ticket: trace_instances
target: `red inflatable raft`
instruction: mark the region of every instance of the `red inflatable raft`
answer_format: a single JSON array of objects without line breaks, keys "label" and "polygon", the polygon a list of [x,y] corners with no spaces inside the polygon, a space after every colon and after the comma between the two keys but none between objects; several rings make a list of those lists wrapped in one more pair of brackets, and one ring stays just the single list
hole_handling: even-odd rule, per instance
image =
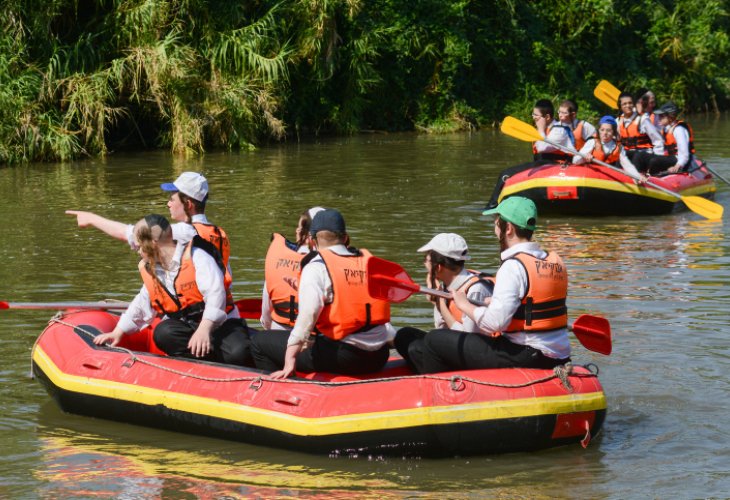
[{"label": "red inflatable raft", "polygon": [[[507,179],[500,195],[499,201],[507,197],[517,195],[532,199],[538,207],[539,213],[552,213],[586,215],[643,215],[664,214],[685,209],[685,204],[678,198],[649,185],[639,185],[628,175],[600,165],[548,164],[523,171]],[[690,172],[649,178],[650,182],[683,196],[696,196],[712,199],[716,191],[714,178],[703,163],[696,159]]]},{"label": "red inflatable raft", "polygon": [[384,371],[362,379],[321,373],[280,381],[269,380],[263,372],[247,368],[153,354],[148,330],[125,338],[125,348],[96,347],[91,340],[100,331],[111,331],[119,316],[99,310],[76,310],[55,316],[39,337],[32,351],[33,372],[65,412],[264,445],[320,453],[371,453],[395,455],[457,455],[531,450],[588,441],[600,431],[606,412],[606,399],[594,370],[577,366],[569,373],[559,370],[511,369],[478,370],[423,376],[409,375],[402,360],[392,360]]}]

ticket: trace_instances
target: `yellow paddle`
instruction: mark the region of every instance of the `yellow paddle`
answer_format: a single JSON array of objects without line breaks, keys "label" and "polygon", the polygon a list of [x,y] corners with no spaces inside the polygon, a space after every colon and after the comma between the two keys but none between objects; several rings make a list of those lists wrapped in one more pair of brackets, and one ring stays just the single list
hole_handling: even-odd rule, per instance
[{"label": "yellow paddle", "polygon": [[[697,196],[684,196],[658,185],[650,181],[646,181],[645,183],[667,194],[679,199],[692,211],[710,220],[721,219],[724,211],[724,207],[708,199]],[[501,127],[501,131],[506,134],[521,140],[530,142],[537,141],[543,141],[557,148],[574,155],[580,153],[574,149],[557,144],[542,137],[538,131],[532,126],[511,116],[507,116],[503,121]],[[622,169],[598,160],[593,159],[592,162],[624,174],[631,176],[629,173]]]},{"label": "yellow paddle", "polygon": [[602,102],[613,109],[618,109],[618,99],[621,91],[606,80],[601,80],[595,88],[594,91],[594,96]]}]

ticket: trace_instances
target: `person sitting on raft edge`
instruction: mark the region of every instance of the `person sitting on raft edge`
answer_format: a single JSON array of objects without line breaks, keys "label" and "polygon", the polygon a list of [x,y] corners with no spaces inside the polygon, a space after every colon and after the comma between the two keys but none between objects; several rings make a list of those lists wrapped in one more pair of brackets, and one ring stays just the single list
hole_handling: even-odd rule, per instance
[{"label": "person sitting on raft edge", "polygon": [[154,328],[153,338],[156,345],[168,355],[203,359],[230,364],[252,366],[249,333],[235,306],[228,303],[224,280],[224,267],[219,254],[211,243],[198,236],[186,243],[176,242],[173,238],[171,225],[165,217],[152,213],[136,223],[134,229],[135,239],[141,259],[139,269],[144,285],[123,314],[112,332],[100,334],[93,339],[98,346],[108,342],[113,346],[118,345],[123,335],[136,332],[151,324],[155,317],[162,317],[162,321]]},{"label": "person sitting on raft edge", "polygon": [[[510,167],[502,171],[499,175],[491,196],[485,208],[490,209],[497,206],[500,194],[508,178],[524,171],[542,165],[550,163],[567,163],[571,161],[571,156],[559,148],[544,141],[535,141],[532,147],[534,161]],[[575,143],[571,127],[567,125],[563,125],[555,119],[554,107],[551,101],[547,99],[541,99],[536,102],[532,112],[532,117],[537,130],[542,137],[553,143],[569,149],[574,149]]]},{"label": "person sitting on raft edge", "polygon": [[302,212],[299,217],[298,224],[295,231],[295,242],[290,241],[281,234],[277,233],[272,234],[271,241],[265,259],[264,283],[262,293],[262,308],[260,322],[264,330],[291,330],[295,323],[298,310],[298,279],[302,260],[310,251],[308,244],[310,227],[314,216],[325,208],[316,206]]},{"label": "person sitting on raft edge", "polygon": [[390,344],[396,333],[390,322],[390,305],[387,301],[371,298],[368,293],[367,261],[372,256],[367,250],[348,247],[349,240],[344,219],[338,210],[325,209],[314,216],[310,230],[310,245],[315,250],[302,260],[299,282],[299,311],[292,331],[273,330],[259,333],[252,341],[252,354],[257,368],[273,372],[270,376],[275,379],[287,378],[296,372],[326,372],[355,375],[381,371],[389,358]]},{"label": "person sitting on raft edge", "polygon": [[[465,262],[471,259],[466,241],[460,235],[453,233],[440,233],[435,236],[425,245],[416,251],[425,253],[424,264],[427,271],[426,287],[446,291],[465,290],[470,301],[481,303],[491,296],[494,280],[481,273],[465,269]],[[455,331],[479,332],[478,326],[469,316],[463,315],[460,309],[451,300],[429,295],[429,299],[434,305],[434,328]],[[416,374],[420,371],[423,343],[423,339],[428,332],[412,327],[399,328],[394,341],[394,347]]]},{"label": "person sitting on raft edge", "polygon": [[[537,243],[530,241],[537,226],[537,210],[533,201],[524,197],[514,196],[505,199],[494,209],[484,211],[484,215],[495,215],[494,232],[499,241],[502,263],[496,274],[494,290],[489,305],[477,306],[471,303],[462,289],[453,292],[455,305],[479,326],[478,333],[435,330],[425,335],[422,357],[422,373],[430,373],[469,369],[520,367],[547,369],[570,362],[571,349],[568,334],[568,320],[566,302],[568,286],[567,270],[561,258],[556,253],[543,251]],[[499,337],[491,335],[501,331]]]}]

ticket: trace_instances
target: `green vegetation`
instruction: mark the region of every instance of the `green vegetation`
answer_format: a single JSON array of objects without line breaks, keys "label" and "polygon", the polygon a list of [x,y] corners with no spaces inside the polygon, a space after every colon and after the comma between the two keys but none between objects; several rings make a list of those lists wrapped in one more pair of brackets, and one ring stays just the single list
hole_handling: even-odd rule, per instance
[{"label": "green vegetation", "polygon": [[730,57],[729,22],[730,0],[593,0],[520,2],[513,0],[257,0],[244,2],[189,0],[2,0],[0,23],[6,27],[0,38],[0,163],[98,156],[117,149],[163,147],[180,154],[196,154],[212,148],[244,148],[285,137],[329,133],[348,134],[364,129],[442,131],[469,129],[498,121],[508,113],[526,118],[535,99],[543,97],[577,99],[583,115],[594,116],[608,111],[591,93],[600,78],[631,90],[644,86],[654,90],[659,100],[673,99],[689,110],[721,110],[730,105]]}]

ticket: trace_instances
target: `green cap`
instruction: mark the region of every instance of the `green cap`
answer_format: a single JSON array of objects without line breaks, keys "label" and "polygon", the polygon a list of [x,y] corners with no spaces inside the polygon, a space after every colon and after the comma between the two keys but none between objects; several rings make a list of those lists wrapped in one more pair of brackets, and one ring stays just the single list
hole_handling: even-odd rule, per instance
[{"label": "green cap", "polygon": [[537,209],[533,201],[527,198],[518,196],[513,196],[505,199],[495,208],[483,212],[483,215],[490,215],[497,214],[503,219],[519,227],[533,231],[536,229],[537,215]]}]

